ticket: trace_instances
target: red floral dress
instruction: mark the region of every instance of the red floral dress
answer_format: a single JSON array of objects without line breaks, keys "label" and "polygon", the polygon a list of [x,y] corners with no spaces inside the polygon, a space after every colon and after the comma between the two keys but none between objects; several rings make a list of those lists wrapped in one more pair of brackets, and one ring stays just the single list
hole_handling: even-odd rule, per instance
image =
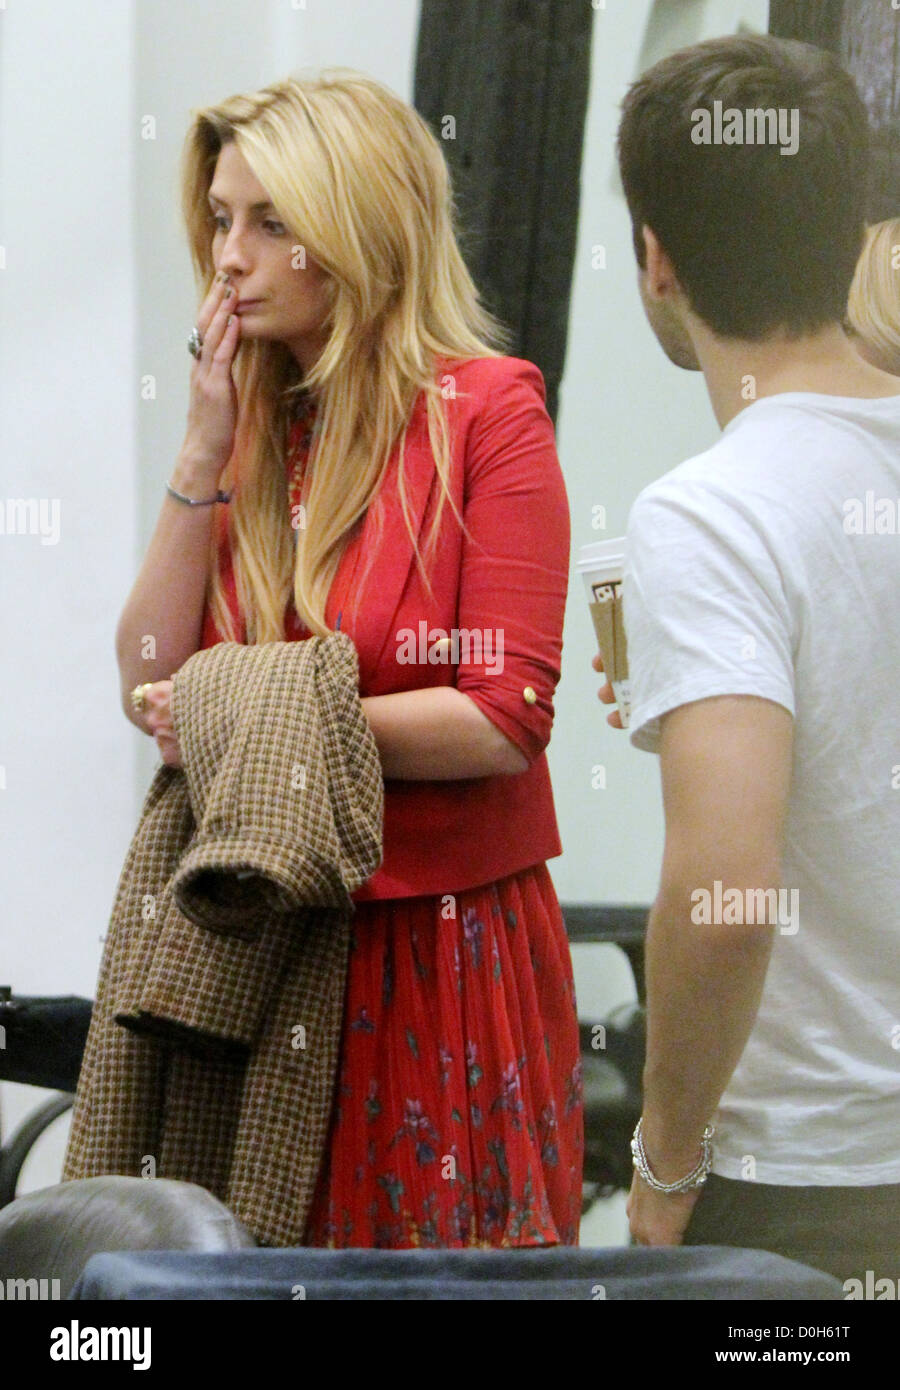
[{"label": "red floral dress", "polygon": [[547,868],[543,864],[488,886],[456,895],[456,918],[443,916],[441,897],[361,902],[354,918],[336,1102],[329,1142],[306,1235],[308,1245],[401,1247],[577,1244],[581,1194],[582,1138],[581,1069],[569,949]]},{"label": "red floral dress", "polygon": [[[547,867],[542,863],[500,881],[448,897],[432,896],[358,902],[352,924],[341,1048],[332,1123],[304,1240],[310,1246],[398,1248],[577,1244],[581,1205],[583,1134],[581,1060],[571,957],[561,912]],[[289,463],[289,505],[299,506],[313,416],[308,412],[292,427]],[[307,635],[295,618],[285,635]]]}]

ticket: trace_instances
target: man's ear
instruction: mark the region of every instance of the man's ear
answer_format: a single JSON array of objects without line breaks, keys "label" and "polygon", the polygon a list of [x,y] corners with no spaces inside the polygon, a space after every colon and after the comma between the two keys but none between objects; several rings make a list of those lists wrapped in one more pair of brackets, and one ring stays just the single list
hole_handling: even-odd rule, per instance
[{"label": "man's ear", "polygon": [[645,224],[642,229],[645,252],[645,287],[650,298],[663,299],[674,289],[678,289],[678,282],[671,262],[653,230]]}]

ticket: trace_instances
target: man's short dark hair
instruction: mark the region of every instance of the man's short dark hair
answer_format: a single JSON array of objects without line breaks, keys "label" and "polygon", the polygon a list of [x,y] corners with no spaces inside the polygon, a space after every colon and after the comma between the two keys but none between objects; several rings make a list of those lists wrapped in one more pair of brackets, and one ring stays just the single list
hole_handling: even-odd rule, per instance
[{"label": "man's short dark hair", "polygon": [[[870,133],[866,110],[853,81],[831,54],[807,44],[763,36],[740,36],[707,41],[679,51],[653,66],[631,87],[625,99],[618,137],[619,166],[633,224],[634,245],[640,267],[646,267],[641,226],[650,226],[666,252],[694,312],[719,336],[758,340],[781,329],[797,335],[843,320],[850,286],[863,241]],[[713,116],[732,109],[762,115],[764,111],[798,112],[796,153],[782,153],[778,142],[699,143]],[[755,123],[747,120],[747,137]]]}]

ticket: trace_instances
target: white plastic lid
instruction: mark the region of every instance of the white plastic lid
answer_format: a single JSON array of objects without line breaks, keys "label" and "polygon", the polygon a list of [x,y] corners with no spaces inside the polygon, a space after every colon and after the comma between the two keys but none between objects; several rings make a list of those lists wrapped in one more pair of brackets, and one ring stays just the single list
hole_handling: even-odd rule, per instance
[{"label": "white plastic lid", "polygon": [[625,556],[625,536],[588,544],[580,547],[577,568],[578,573],[624,561]]}]

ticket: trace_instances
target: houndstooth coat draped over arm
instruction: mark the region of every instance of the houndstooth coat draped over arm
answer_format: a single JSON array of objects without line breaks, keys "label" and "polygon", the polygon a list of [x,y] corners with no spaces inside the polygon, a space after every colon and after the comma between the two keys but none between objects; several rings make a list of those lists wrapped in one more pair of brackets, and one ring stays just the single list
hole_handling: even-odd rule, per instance
[{"label": "houndstooth coat draped over arm", "polygon": [[263,1245],[300,1245],[327,1136],[338,1058],[353,892],[380,864],[384,788],[378,754],[359,699],[357,652],[346,634],[249,646],[225,642],[193,654],[173,678],[172,711],[184,768],[160,766],[153,779],[119,879],[79,1081],[62,1180],[111,1173],[197,1182],[222,1199]]}]

